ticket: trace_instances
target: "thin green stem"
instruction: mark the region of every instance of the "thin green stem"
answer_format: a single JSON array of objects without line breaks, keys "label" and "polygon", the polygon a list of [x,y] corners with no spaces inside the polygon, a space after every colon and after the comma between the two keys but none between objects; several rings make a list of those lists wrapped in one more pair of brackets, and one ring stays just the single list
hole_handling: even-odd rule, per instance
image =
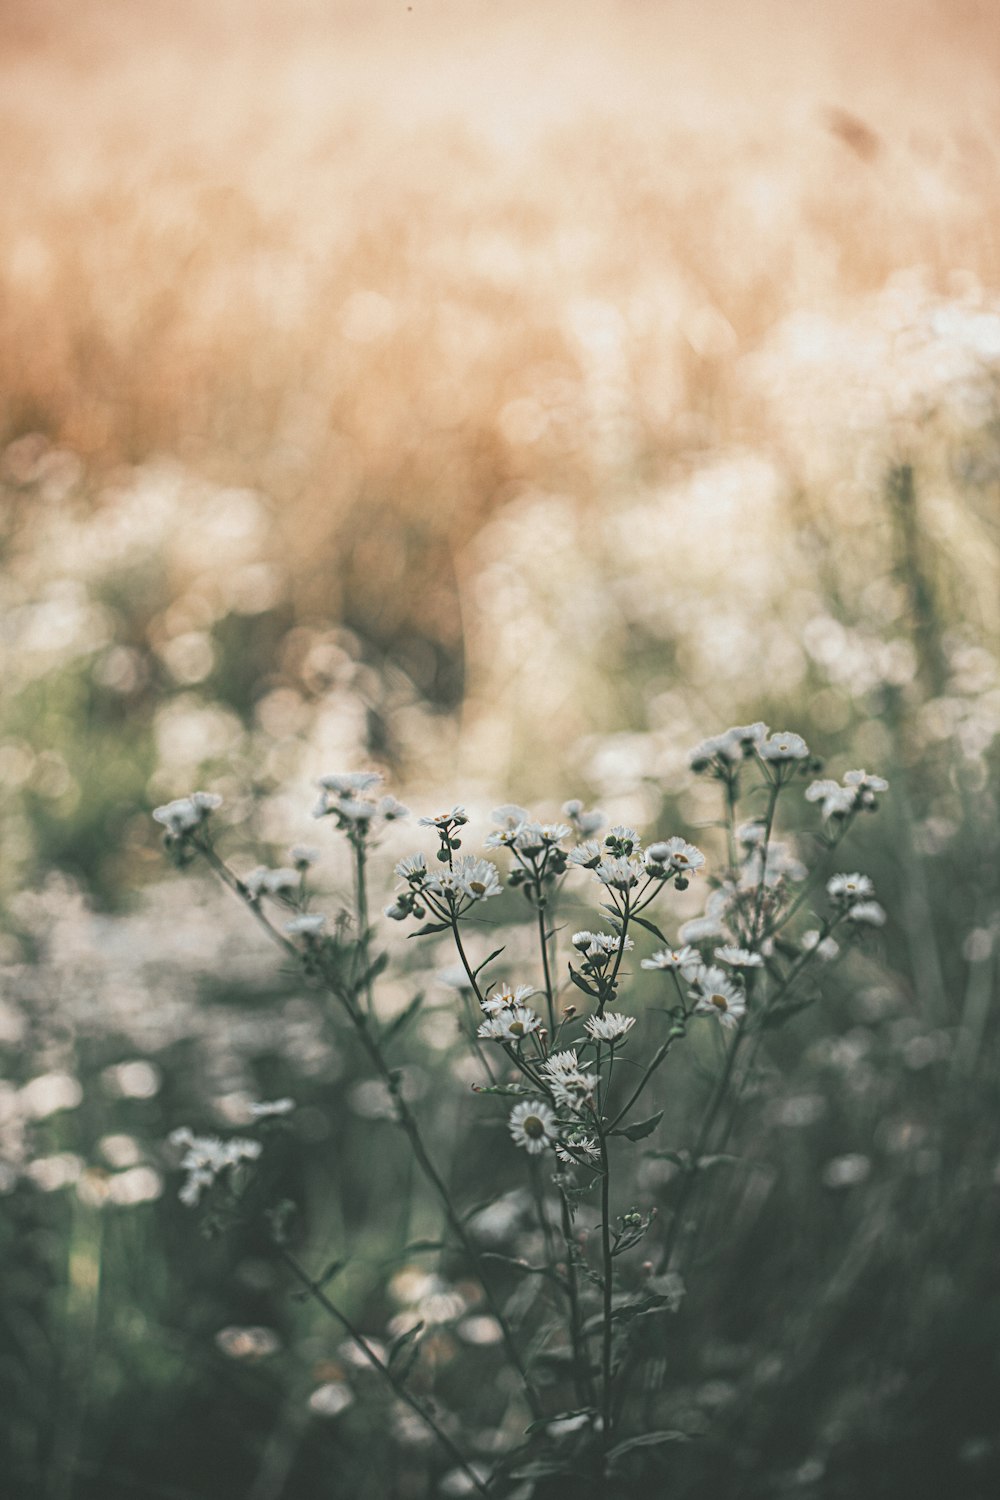
[{"label": "thin green stem", "polygon": [[369,1363],[388,1384],[398,1399],[402,1400],[426,1426],[480,1494],[489,1497],[491,1492],[462,1453],[418,1399],[412,1394],[387,1363],[383,1361],[368,1341],[286,1247],[278,1246],[280,1256],[312,1298],[341,1326]]},{"label": "thin green stem", "polygon": [[610,1218],[610,1167],[606,1134],[600,1123],[598,1129],[602,1167],[601,1202],[602,1281],[603,1319],[602,1323],[601,1390],[602,1432],[601,1437],[602,1459],[602,1474],[606,1477],[607,1453],[610,1445],[613,1407],[612,1372],[612,1321],[613,1265]]}]

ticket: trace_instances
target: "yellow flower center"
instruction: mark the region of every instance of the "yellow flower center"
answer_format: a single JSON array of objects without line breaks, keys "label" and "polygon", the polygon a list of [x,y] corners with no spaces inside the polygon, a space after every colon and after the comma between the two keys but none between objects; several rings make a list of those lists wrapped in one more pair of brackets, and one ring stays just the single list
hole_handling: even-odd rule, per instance
[{"label": "yellow flower center", "polygon": [[534,1139],[538,1139],[545,1135],[545,1130],[544,1123],[538,1116],[530,1115],[523,1122],[523,1129],[526,1135]]},{"label": "yellow flower center", "polygon": [[728,1010],[728,1002],[725,996],[719,993],[715,993],[710,996],[710,1000],[713,1005],[722,1011]]}]

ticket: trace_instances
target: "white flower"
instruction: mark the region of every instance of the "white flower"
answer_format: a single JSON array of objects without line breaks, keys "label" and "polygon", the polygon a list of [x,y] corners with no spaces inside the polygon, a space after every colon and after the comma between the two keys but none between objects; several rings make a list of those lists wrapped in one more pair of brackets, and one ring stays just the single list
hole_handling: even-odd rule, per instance
[{"label": "white flower", "polygon": [[627,890],[637,884],[644,869],[638,860],[624,856],[614,856],[601,860],[595,871],[596,878],[603,884],[616,889]]},{"label": "white flower", "polygon": [[755,847],[764,841],[766,830],[765,823],[757,818],[743,823],[736,828],[736,836],[741,845],[747,848]]},{"label": "white flower", "polygon": [[557,1104],[575,1111],[582,1108],[593,1098],[597,1085],[596,1075],[584,1072],[580,1067],[575,1049],[569,1049],[550,1056],[540,1070],[547,1079]]},{"label": "white flower", "polygon": [[850,787],[844,787],[829,778],[812,782],[805,792],[805,799],[811,802],[822,801],[822,817],[826,819],[845,817],[854,809],[857,799],[856,791]]},{"label": "white flower", "polygon": [[889,784],[887,780],[874,774],[870,774],[863,770],[848,770],[843,777],[844,785],[875,793],[881,793],[888,790]]},{"label": "white flower", "polygon": [[848,913],[848,920],[853,923],[881,927],[886,923],[886,912],[877,901],[862,901],[852,905]]},{"label": "white flower", "polygon": [[359,793],[367,791],[380,784],[383,779],[379,772],[350,772],[325,775],[319,779],[319,786],[336,797],[348,799]]},{"label": "white flower", "polygon": [[385,795],[377,802],[376,809],[379,815],[387,822],[400,820],[409,816],[409,809],[391,795]]},{"label": "white flower", "polygon": [[588,811],[584,809],[584,804],[578,799],[572,799],[562,806],[563,815],[568,818],[579,837],[583,839],[588,839],[602,827],[605,820],[604,813],[596,809]]},{"label": "white flower", "polygon": [[602,845],[596,840],[589,840],[575,847],[568,855],[568,863],[585,868],[596,868],[601,861],[603,856]]},{"label": "white flower", "polygon": [[540,1028],[541,1022],[537,1014],[526,1006],[518,1006],[512,1009],[503,1009],[490,1015],[478,1028],[478,1036],[484,1039],[516,1043]]},{"label": "white flower", "polygon": [[689,752],[688,759],[691,768],[695,773],[713,768],[724,771],[733,764],[743,759],[743,747],[739,740],[727,733],[708,738],[702,741]]},{"label": "white flower", "polygon": [[586,1161],[595,1161],[600,1159],[600,1146],[597,1140],[587,1135],[578,1128],[574,1128],[562,1143],[556,1147],[557,1158],[568,1164],[579,1164],[581,1157]]},{"label": "white flower", "polygon": [[398,877],[414,885],[422,885],[428,874],[428,869],[426,857],[422,852],[418,852],[401,859],[395,866],[395,872]]},{"label": "white flower", "polygon": [[322,932],[327,920],[325,914],[313,913],[304,913],[292,919],[285,923],[285,931],[291,936],[300,935],[308,938],[315,938]]},{"label": "white flower", "polygon": [[196,792],[187,797],[177,799],[154,809],[152,817],[166,827],[173,836],[180,837],[196,828],[206,820],[211,813],[221,805],[223,799],[215,793]]},{"label": "white flower", "polygon": [[579,1073],[580,1069],[578,1056],[575,1049],[567,1049],[550,1054],[544,1065],[544,1072],[551,1078],[559,1078]]},{"label": "white flower", "polygon": [[604,836],[603,842],[606,849],[617,855],[625,855],[638,854],[641,849],[641,840],[637,830],[628,825],[614,825]]},{"label": "white flower", "polygon": [[269,869],[265,867],[258,867],[243,878],[243,884],[251,895],[256,898],[263,894],[277,895],[287,891],[297,891],[300,886],[300,875],[297,870],[290,868]]},{"label": "white flower", "polygon": [[772,734],[769,738],[758,745],[758,752],[763,760],[779,764],[807,758],[809,754],[808,746],[802,736],[784,731]]},{"label": "white flower", "polygon": [[723,970],[713,966],[705,969],[698,977],[695,1012],[705,1014],[715,1014],[722,1025],[729,1027],[735,1026],[746,1010],[745,997],[742,991]]},{"label": "white flower", "polygon": [[745,753],[751,753],[753,748],[765,740],[769,732],[768,726],[762,721],[757,721],[751,724],[733,727],[726,731],[724,738],[729,742],[738,744]]},{"label": "white flower", "polygon": [[533,1154],[539,1154],[555,1145],[557,1140],[556,1118],[550,1107],[543,1101],[524,1101],[515,1106],[509,1118],[509,1129],[515,1144]]},{"label": "white flower", "polygon": [[[572,947],[592,961],[605,961],[623,948],[621,935],[586,931],[580,931],[572,935]],[[624,944],[626,952],[635,947],[632,939],[626,938]]]},{"label": "white flower", "polygon": [[502,829],[511,830],[530,821],[531,816],[528,810],[518,805],[512,804],[505,804],[493,810],[490,819]]},{"label": "white flower", "polygon": [[667,840],[655,843],[646,850],[645,860],[647,865],[665,867],[675,874],[685,876],[692,874],[705,864],[705,855],[693,845],[677,835]]},{"label": "white flower", "polygon": [[[526,1000],[536,993],[534,987],[527,985],[519,985],[514,989],[507,983],[500,983],[496,990],[482,1000],[481,1008],[486,1015],[495,1015],[505,1010],[512,1010],[523,1005]],[[466,988],[468,983],[466,978]]]},{"label": "white flower", "polygon": [[648,959],[641,960],[641,967],[648,970],[656,970],[679,971],[685,979],[692,980],[703,967],[700,955],[692,946],[686,944],[678,948],[658,950]]},{"label": "white flower", "polygon": [[844,905],[852,905],[860,901],[868,899],[874,895],[874,885],[870,878],[860,873],[834,875],[827,883],[826,890],[831,900]]},{"label": "white flower", "polygon": [[726,937],[726,929],[724,919],[732,904],[733,897],[730,889],[720,887],[710,893],[707,900],[704,915],[700,918],[692,919],[681,926],[679,934],[682,943],[687,944],[701,941],[707,938]]},{"label": "white flower", "polygon": [[293,865],[301,870],[314,864],[320,859],[320,850],[312,846],[296,844],[289,851],[289,857]]},{"label": "white flower", "polygon": [[801,940],[801,946],[806,951],[816,951],[818,957],[824,961],[831,961],[838,956],[840,950],[836,940],[831,937],[821,938],[819,930],[811,929],[802,933]]},{"label": "white flower", "polygon": [[424,826],[432,826],[442,830],[452,826],[462,826],[468,822],[468,817],[464,808],[460,806],[455,806],[449,811],[423,817],[419,819],[419,825]]},{"label": "white flower", "polygon": [[737,968],[748,968],[761,967],[764,963],[761,955],[757,953],[736,945],[727,945],[714,949],[714,957],[724,963]]},{"label": "white flower", "polygon": [[585,1022],[584,1029],[596,1041],[615,1043],[624,1039],[635,1023],[635,1018],[617,1013],[610,1013],[602,1017],[592,1016]]},{"label": "white flower", "polygon": [[295,1102],[290,1098],[286,1097],[271,1101],[263,1101],[250,1104],[249,1111],[252,1117],[258,1119],[287,1115],[295,1109]]},{"label": "white flower", "polygon": [[458,858],[454,864],[454,875],[462,892],[472,900],[479,901],[502,893],[502,888],[497,868],[489,861],[471,855]]},{"label": "white flower", "polygon": [[188,1127],[181,1127],[170,1134],[169,1144],[187,1147],[179,1166],[188,1175],[179,1192],[180,1200],[188,1207],[196,1206],[204,1190],[211,1187],[219,1175],[238,1166],[243,1161],[255,1160],[261,1155],[262,1147],[259,1141],[237,1137],[226,1141],[214,1136],[195,1136]]}]

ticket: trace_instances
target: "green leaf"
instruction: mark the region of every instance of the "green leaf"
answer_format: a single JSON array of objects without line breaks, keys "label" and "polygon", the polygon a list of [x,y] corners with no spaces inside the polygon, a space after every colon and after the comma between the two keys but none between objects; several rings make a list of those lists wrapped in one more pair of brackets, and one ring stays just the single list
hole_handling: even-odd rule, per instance
[{"label": "green leaf", "polygon": [[668,948],[672,946],[669,940],[655,924],[647,919],[634,914],[632,914],[630,920],[646,930],[663,942]]},{"label": "green leaf", "polygon": [[408,935],[409,939],[417,937],[439,933],[451,929],[451,923],[439,922],[437,923],[427,923]]},{"label": "green leaf", "polygon": [[662,1110],[653,1116],[639,1122],[616,1129],[613,1134],[622,1135],[633,1141],[639,1141],[650,1135],[656,1128],[663,1116]]},{"label": "green leaf", "polygon": [[328,1285],[346,1264],[346,1261],[338,1259],[330,1262],[317,1279],[314,1285],[317,1289],[321,1289]]},{"label": "green leaf", "polygon": [[570,966],[568,966],[571,979],[576,986],[582,990],[591,998],[599,998],[599,992],[595,989],[576,971]]},{"label": "green leaf", "polygon": [[607,1455],[608,1461],[612,1462],[628,1453],[641,1448],[656,1446],[670,1442],[682,1442],[689,1441],[688,1435],[678,1430],[665,1430],[644,1434],[628,1439],[614,1446]]},{"label": "green leaf", "polygon": [[473,972],[473,979],[478,978],[478,976],[492,961],[498,957],[505,951],[505,947],[503,946],[494,951],[480,964],[477,967]]},{"label": "green leaf", "polygon": [[423,1319],[412,1327],[396,1337],[389,1346],[387,1357],[387,1363],[390,1368],[396,1366],[402,1355],[415,1341],[423,1330],[425,1325]]},{"label": "green leaf", "polygon": [[418,992],[399,1014],[392,1019],[383,1030],[381,1039],[384,1046],[399,1034],[417,1014],[426,998],[423,992]]}]

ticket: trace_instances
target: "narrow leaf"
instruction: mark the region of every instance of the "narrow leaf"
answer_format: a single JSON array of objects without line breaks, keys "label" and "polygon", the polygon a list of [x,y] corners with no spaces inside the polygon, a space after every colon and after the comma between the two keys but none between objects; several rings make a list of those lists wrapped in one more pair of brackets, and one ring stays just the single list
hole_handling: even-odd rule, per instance
[{"label": "narrow leaf", "polygon": [[424,1001],[425,997],[423,992],[418,992],[399,1014],[390,1021],[383,1031],[381,1040],[384,1045],[393,1039],[403,1030],[419,1011]]},{"label": "narrow leaf", "polygon": [[479,974],[495,959],[501,955],[506,949],[502,946],[491,953],[473,972],[473,978],[478,978]]},{"label": "narrow leaf", "polygon": [[607,1455],[610,1462],[632,1451],[642,1448],[654,1446],[670,1442],[683,1442],[689,1440],[688,1435],[678,1430],[665,1430],[643,1434],[626,1440],[614,1446]]},{"label": "narrow leaf", "polygon": [[613,1132],[616,1135],[622,1135],[633,1141],[639,1141],[650,1135],[656,1128],[663,1116],[663,1111],[659,1111],[657,1114],[642,1121],[621,1127]]},{"label": "narrow leaf", "polygon": [[450,930],[450,923],[440,922],[436,923],[427,923],[407,936],[411,939],[417,937],[434,934]]}]

